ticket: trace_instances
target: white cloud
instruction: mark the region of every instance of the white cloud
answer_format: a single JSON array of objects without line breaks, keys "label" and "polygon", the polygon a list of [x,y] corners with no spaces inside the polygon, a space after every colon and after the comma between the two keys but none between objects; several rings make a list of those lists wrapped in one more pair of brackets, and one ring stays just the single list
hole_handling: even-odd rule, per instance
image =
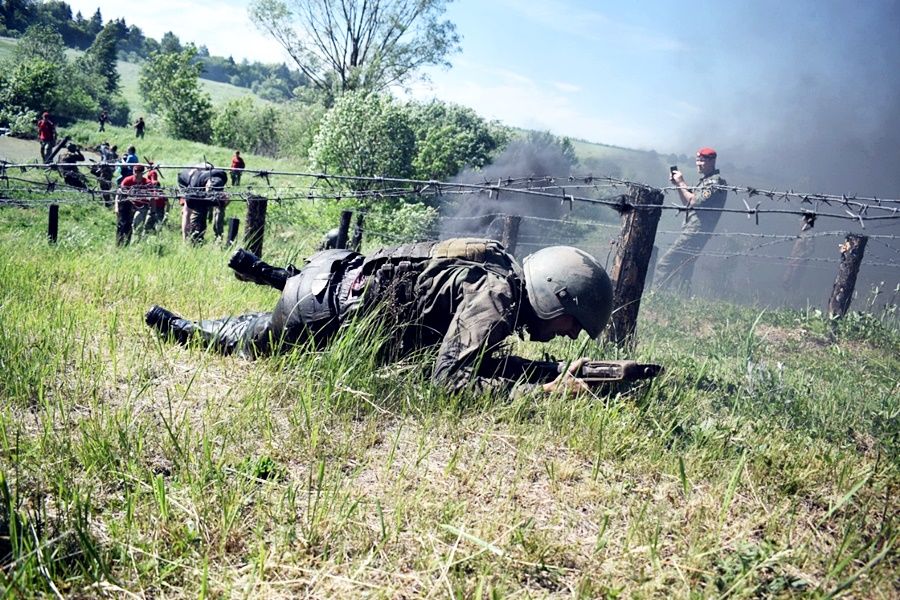
[{"label": "white cloud", "polygon": [[123,17],[128,25],[136,25],[148,36],[159,40],[165,32],[171,31],[184,43],[192,42],[198,45],[206,45],[212,55],[232,56],[237,60],[245,59],[266,62],[283,62],[287,60],[286,54],[276,42],[260,33],[250,19],[247,12],[247,3],[239,0],[194,0],[187,2],[180,0],[156,0],[150,3],[123,2],[119,0],[67,0],[74,13],[80,11],[85,18],[90,18],[99,6],[104,22]]},{"label": "white cloud", "polygon": [[584,99],[572,97],[570,88],[561,93],[555,84],[545,85],[514,72],[503,69],[492,69],[482,66],[478,80],[471,79],[459,80],[451,78],[439,78],[435,83],[414,85],[410,91],[411,96],[420,100],[435,98],[471,107],[486,119],[497,119],[508,125],[538,130],[548,130],[555,134],[620,145],[636,146],[652,146],[658,136],[653,132],[627,125],[625,120],[614,116],[598,117],[603,111],[602,107],[592,105],[589,113],[575,102]]},{"label": "white cloud", "polygon": [[500,0],[508,7],[518,12],[526,18],[556,32],[577,36],[593,41],[647,51],[667,52],[680,51],[687,48],[682,41],[641,27],[610,19],[606,14],[593,10],[587,10],[571,5],[565,0],[543,0],[539,3],[532,0]]},{"label": "white cloud", "polygon": [[583,87],[565,82],[554,81],[550,82],[555,88],[561,92],[566,93],[577,93],[581,91]]}]

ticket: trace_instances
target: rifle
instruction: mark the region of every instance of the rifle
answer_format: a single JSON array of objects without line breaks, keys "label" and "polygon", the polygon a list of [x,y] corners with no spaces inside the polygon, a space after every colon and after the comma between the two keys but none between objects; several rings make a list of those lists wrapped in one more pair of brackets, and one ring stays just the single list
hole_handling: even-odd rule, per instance
[{"label": "rifle", "polygon": [[[625,382],[633,382],[653,378],[662,372],[663,366],[650,363],[640,363],[630,360],[613,361],[597,360],[589,360],[584,363],[574,376],[582,380],[590,386],[595,386]],[[533,371],[549,381],[561,374],[567,369],[569,363],[553,361],[535,361],[531,367]]]}]

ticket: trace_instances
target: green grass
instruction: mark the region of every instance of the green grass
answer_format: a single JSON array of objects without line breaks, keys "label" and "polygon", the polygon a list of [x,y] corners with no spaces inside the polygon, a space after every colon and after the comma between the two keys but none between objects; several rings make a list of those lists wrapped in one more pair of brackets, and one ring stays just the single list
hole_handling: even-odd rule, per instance
[{"label": "green grass", "polygon": [[[636,358],[660,361],[668,369],[660,379],[617,396],[514,398],[448,395],[431,387],[417,362],[376,369],[373,331],[358,327],[324,353],[299,352],[254,362],[166,344],[149,333],[141,318],[152,302],[196,318],[272,308],[277,292],[234,280],[225,265],[228,253],[214,244],[186,248],[170,223],[161,235],[119,250],[113,246],[113,215],[101,208],[62,206],[60,244],[46,244],[44,210],[4,207],[0,228],[0,501],[1,586],[10,596],[130,594],[177,597],[363,596],[556,597],[896,597],[900,336],[896,323],[873,316],[840,325],[832,342],[822,317],[812,312],[770,311],[656,295],[644,301]],[[266,257],[279,263],[309,253],[331,206],[272,205]],[[571,342],[550,345],[557,356],[573,356],[581,346]],[[538,357],[542,347],[519,341],[517,350]],[[613,357],[614,349],[590,345],[587,354]]]},{"label": "green grass", "polygon": [[[141,65],[137,63],[118,61],[117,66],[120,77],[120,83],[122,94],[128,102],[133,118],[142,114],[146,115],[148,112],[140,95],[138,84]],[[257,102],[266,103],[269,102],[256,96],[249,88],[245,88],[200,78],[200,83],[203,90],[209,93],[214,106],[218,106],[229,100],[250,96]]]}]

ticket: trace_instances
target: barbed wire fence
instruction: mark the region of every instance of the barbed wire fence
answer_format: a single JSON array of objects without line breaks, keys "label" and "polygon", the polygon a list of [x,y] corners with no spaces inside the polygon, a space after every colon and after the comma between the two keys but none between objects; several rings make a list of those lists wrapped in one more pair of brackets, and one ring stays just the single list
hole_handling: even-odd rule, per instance
[{"label": "barbed wire fence", "polygon": [[[445,181],[257,169],[241,169],[252,178],[249,184],[228,190],[160,184],[165,172],[188,169],[213,170],[212,165],[167,165],[133,162],[157,173],[157,184],[117,190],[109,176],[110,163],[14,164],[0,161],[0,205],[49,209],[48,236],[56,242],[59,205],[95,205],[102,199],[116,198],[119,205],[195,196],[247,203],[247,221],[244,244],[261,255],[267,203],[354,200],[357,223],[352,235],[349,229],[352,215],[342,215],[339,236],[340,244],[358,247],[364,234],[389,242],[409,242],[411,238],[363,224],[373,203],[394,199],[415,199],[439,206],[448,201],[480,200],[481,215],[442,215],[434,226],[423,230],[423,236],[435,239],[447,232],[494,232],[509,248],[538,248],[553,245],[583,245],[590,239],[596,253],[606,250],[607,267],[614,253],[621,257],[630,220],[642,213],[655,215],[650,241],[682,234],[680,230],[657,229],[660,212],[709,212],[744,215],[758,227],[762,218],[782,221],[789,216],[798,217],[803,230],[795,235],[731,231],[704,232],[703,237],[742,240],[747,246],[739,249],[685,251],[691,259],[773,261],[786,262],[792,269],[803,263],[831,269],[837,263],[840,273],[847,270],[845,250],[836,258],[813,257],[802,246],[818,238],[843,237],[842,248],[856,247],[861,237],[896,255],[900,250],[890,243],[900,239],[900,235],[871,233],[863,237],[844,230],[811,232],[820,220],[848,222],[863,229],[891,226],[900,219],[900,199],[842,194],[825,194],[731,186],[714,186],[735,195],[743,207],[686,207],[679,202],[665,201],[667,194],[678,189],[673,186],[658,188],[643,183],[610,176],[581,175],[508,177],[489,181]],[[622,225],[577,218],[573,210],[576,205],[610,208],[622,218]],[[555,208],[563,216],[535,216],[516,210],[516,205],[525,201]],[[762,249],[783,244],[795,244],[790,254],[759,253]],[[886,268],[900,267],[900,260],[866,261],[868,265]],[[239,220],[230,220],[228,242],[236,242]],[[80,167],[92,168],[90,174],[71,175]],[[519,232],[523,221],[538,232]],[[834,294],[845,284],[836,280]],[[763,201],[785,205],[763,207]],[[131,228],[130,223],[119,222],[118,228]],[[106,176],[98,166],[107,166]]]}]

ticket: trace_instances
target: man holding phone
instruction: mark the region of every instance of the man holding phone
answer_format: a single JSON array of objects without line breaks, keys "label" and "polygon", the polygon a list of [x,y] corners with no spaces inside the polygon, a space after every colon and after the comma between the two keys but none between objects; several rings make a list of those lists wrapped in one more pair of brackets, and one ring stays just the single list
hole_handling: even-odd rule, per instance
[{"label": "man holding phone", "polygon": [[666,287],[677,283],[689,292],[694,263],[710,236],[706,235],[714,230],[721,213],[717,211],[689,210],[695,208],[724,208],[727,192],[724,188],[726,182],[720,175],[716,165],[717,152],[712,148],[704,147],[697,151],[695,163],[701,177],[697,185],[692,188],[687,185],[682,174],[675,165],[670,167],[670,181],[675,185],[684,206],[689,209],[685,213],[681,234],[669,249],[660,259],[656,267],[655,283],[657,287]]}]

